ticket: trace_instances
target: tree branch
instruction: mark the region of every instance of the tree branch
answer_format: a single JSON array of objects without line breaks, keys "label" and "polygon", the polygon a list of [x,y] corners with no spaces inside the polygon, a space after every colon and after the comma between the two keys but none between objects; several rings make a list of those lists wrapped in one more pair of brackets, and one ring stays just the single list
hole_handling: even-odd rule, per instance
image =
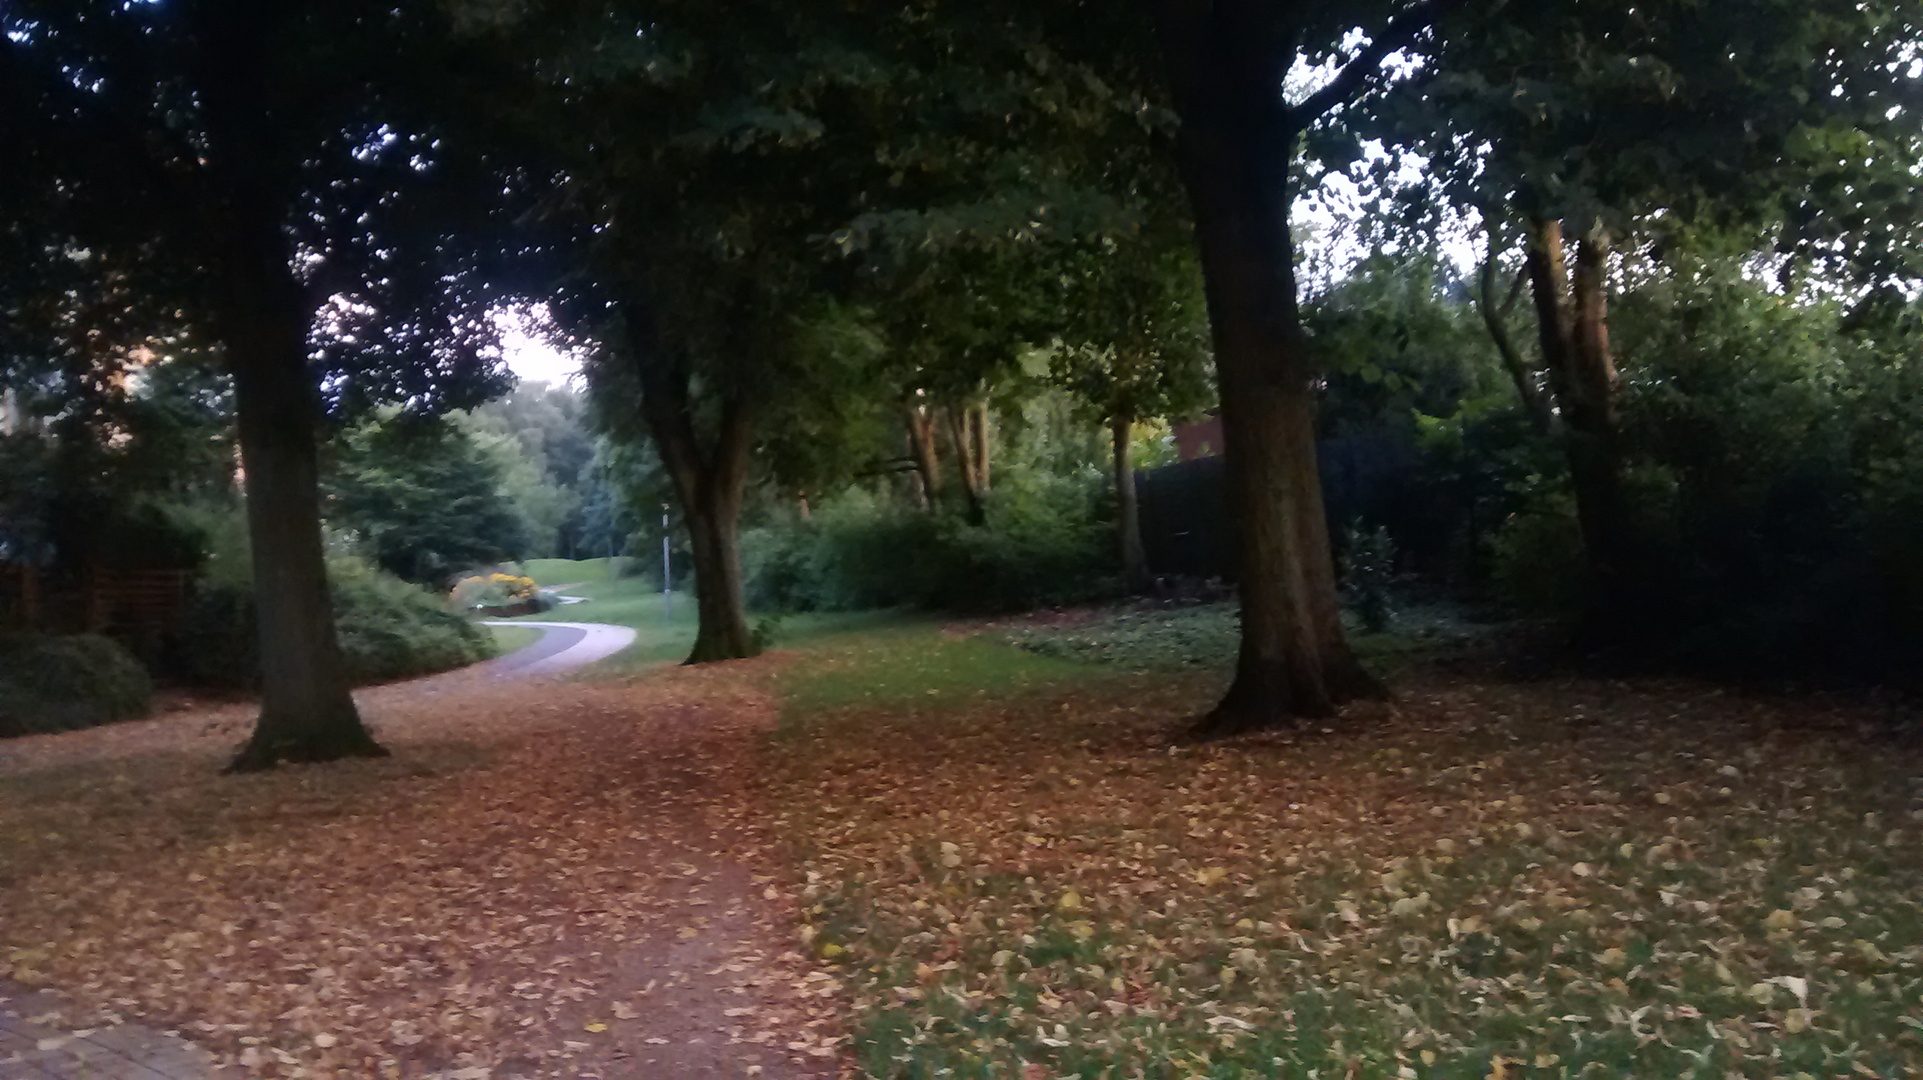
[{"label": "tree branch", "polygon": [[1331,82],[1288,111],[1296,127],[1305,127],[1333,108],[1352,99],[1378,70],[1383,59],[1408,44],[1450,10],[1461,5],[1466,0],[1422,0],[1396,16],[1379,34],[1373,35],[1360,52],[1341,68]]}]

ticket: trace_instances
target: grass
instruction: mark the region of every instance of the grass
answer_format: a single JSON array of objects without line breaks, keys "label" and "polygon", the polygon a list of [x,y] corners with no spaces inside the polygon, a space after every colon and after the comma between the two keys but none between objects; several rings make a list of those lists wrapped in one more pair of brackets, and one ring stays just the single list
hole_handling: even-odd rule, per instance
[{"label": "grass", "polygon": [[[1058,624],[1025,622],[999,634],[997,639],[1035,653],[1067,659],[1116,665],[1140,672],[1186,670],[1228,670],[1234,660],[1239,641],[1239,617],[1233,603],[1168,606],[1146,603],[1098,613],[1089,618]],[[1482,629],[1462,621],[1452,607],[1422,606],[1400,610],[1387,631],[1369,634],[1353,623],[1348,626],[1351,643],[1359,656],[1392,673],[1405,657],[1433,653],[1438,647],[1466,646],[1476,641]]]},{"label": "grass", "polygon": [[783,674],[784,732],[770,753],[780,817],[807,876],[804,941],[845,979],[864,1071],[880,1077],[1785,1077],[1914,1075],[1923,1061],[1923,759],[1861,730],[1862,716],[1831,702],[1750,700],[1691,683],[1560,682],[1522,685],[1423,667],[1419,645],[1384,638],[1376,651],[1402,663],[1401,699],[1303,730],[1193,747],[1173,736],[1222,689],[1218,665],[1188,662],[1199,628],[1177,619],[1168,643],[1132,618],[1076,624],[1077,654],[1173,656],[1177,664],[1090,663],[922,628],[848,635],[812,650]]},{"label": "grass", "polygon": [[[585,598],[583,602],[557,606],[548,611],[523,617],[530,621],[600,622],[631,627],[638,633],[635,643],[620,653],[586,669],[589,674],[615,674],[632,672],[683,659],[694,645],[697,618],[694,595],[681,590],[666,598],[647,578],[607,578],[607,560],[531,560],[523,565],[526,572],[542,585],[573,584],[566,594]],[[750,616],[750,622],[771,635],[774,647],[785,647],[826,639],[854,630],[898,623],[902,617],[886,612],[795,615],[775,618]]]},{"label": "grass", "polygon": [[[523,572],[542,586],[550,586],[590,581],[607,582],[610,578],[608,557],[576,560],[560,559],[531,559],[521,564]],[[624,567],[635,561],[631,559],[623,558],[618,561]]]},{"label": "grass", "polygon": [[492,632],[498,655],[506,655],[532,644],[543,636],[544,632],[532,627],[494,625],[487,628]]}]

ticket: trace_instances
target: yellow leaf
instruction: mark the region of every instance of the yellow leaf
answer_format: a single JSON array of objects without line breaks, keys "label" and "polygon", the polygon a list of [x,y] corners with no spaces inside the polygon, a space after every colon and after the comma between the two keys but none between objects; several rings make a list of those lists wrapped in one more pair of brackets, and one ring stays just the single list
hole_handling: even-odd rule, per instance
[{"label": "yellow leaf", "polygon": [[593,1033],[601,1033],[607,1031],[607,1025],[602,1022],[591,1022],[584,1025],[584,1030]]},{"label": "yellow leaf", "polygon": [[1797,919],[1793,912],[1787,909],[1776,909],[1764,921],[1766,927],[1771,930],[1787,930],[1794,929],[1797,925]]},{"label": "yellow leaf", "polygon": [[1069,890],[1062,895],[1058,902],[1058,909],[1065,911],[1073,911],[1080,910],[1083,906],[1083,899],[1075,890]]}]

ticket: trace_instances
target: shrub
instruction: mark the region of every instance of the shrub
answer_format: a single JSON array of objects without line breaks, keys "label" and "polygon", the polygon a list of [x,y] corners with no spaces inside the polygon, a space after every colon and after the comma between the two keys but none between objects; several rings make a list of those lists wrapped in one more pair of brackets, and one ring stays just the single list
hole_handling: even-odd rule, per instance
[{"label": "shrub", "polygon": [[1111,527],[1101,519],[1101,477],[1041,477],[1011,479],[989,502],[987,526],[973,526],[952,513],[927,513],[857,491],[829,501],[808,521],[766,526],[743,534],[743,558],[747,600],[755,608],[774,611],[841,610],[906,607],[965,612],[1005,611],[1089,599],[1115,588]]},{"label": "shrub", "polygon": [[1498,597],[1521,613],[1545,617],[1567,617],[1577,613],[1583,597],[1584,559],[1580,531],[1572,509],[1562,504],[1567,500],[1555,500],[1508,517],[1490,542],[1492,582]]},{"label": "shrub", "polygon": [[477,609],[508,607],[527,603],[540,597],[539,587],[531,577],[513,573],[495,571],[470,575],[457,581],[451,592],[451,602],[456,609],[464,611]]},{"label": "shrub", "polygon": [[1396,572],[1396,551],[1387,528],[1380,526],[1365,531],[1359,518],[1345,532],[1345,549],[1343,557],[1344,591],[1365,630],[1374,633],[1386,631],[1392,619],[1393,613],[1390,595]]},{"label": "shrub", "polygon": [[[449,669],[485,659],[494,653],[491,636],[450,611],[437,596],[354,559],[333,559],[328,566],[337,631],[350,678],[357,683],[374,682]],[[216,580],[202,585],[183,620],[175,661],[183,675],[195,681],[224,686],[257,686],[259,668],[252,586],[244,581]]]},{"label": "shrub", "polygon": [[145,715],[150,706],[152,682],[145,668],[125,649],[108,638],[90,633],[66,636],[25,638],[0,646],[0,736],[77,729]]}]

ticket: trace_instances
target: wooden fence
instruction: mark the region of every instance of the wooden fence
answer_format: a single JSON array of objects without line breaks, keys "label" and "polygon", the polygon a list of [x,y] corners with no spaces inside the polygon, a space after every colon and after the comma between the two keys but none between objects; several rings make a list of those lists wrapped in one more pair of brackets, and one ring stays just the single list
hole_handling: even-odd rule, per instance
[{"label": "wooden fence", "polygon": [[192,573],[176,569],[99,569],[72,583],[48,583],[35,567],[0,563],[0,624],[16,629],[62,632],[91,632],[149,636],[164,633],[179,621],[190,593]]}]

